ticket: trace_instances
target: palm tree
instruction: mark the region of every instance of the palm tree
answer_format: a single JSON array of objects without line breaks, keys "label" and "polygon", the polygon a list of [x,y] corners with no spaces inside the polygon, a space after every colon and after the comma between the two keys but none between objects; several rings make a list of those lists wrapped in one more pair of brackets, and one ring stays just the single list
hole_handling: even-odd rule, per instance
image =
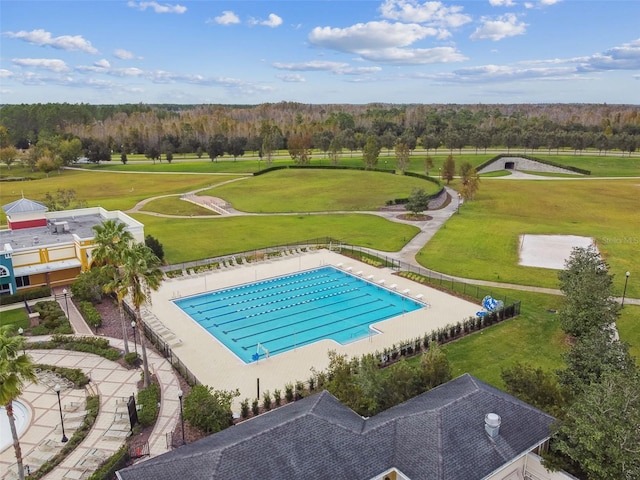
[{"label": "palm tree", "polygon": [[5,405],[9,421],[17,463],[19,479],[24,480],[24,469],[22,459],[22,454],[13,413],[13,400],[20,396],[25,381],[36,381],[34,366],[31,359],[28,355],[20,354],[25,341],[23,337],[15,335],[9,336],[9,326],[0,328],[0,404]]},{"label": "palm tree", "polygon": [[140,243],[135,243],[129,249],[126,254],[124,263],[121,268],[122,281],[127,289],[135,309],[136,322],[141,328],[141,342],[143,362],[144,382],[144,387],[147,388],[150,384],[150,376],[146,352],[146,348],[143,340],[144,330],[144,323],[141,314],[141,306],[150,300],[151,291],[158,290],[164,275],[160,268],[161,262],[151,249],[144,244]]},{"label": "palm tree", "polygon": [[92,252],[92,257],[94,262],[103,269],[110,280],[103,288],[106,293],[115,293],[117,298],[122,330],[125,355],[129,353],[127,329],[127,324],[123,310],[123,303],[127,288],[122,279],[120,266],[124,263],[127,253],[134,240],[133,235],[126,229],[126,225],[115,220],[111,219],[105,221],[100,225],[96,225],[92,228],[95,232],[94,243],[96,245]]}]

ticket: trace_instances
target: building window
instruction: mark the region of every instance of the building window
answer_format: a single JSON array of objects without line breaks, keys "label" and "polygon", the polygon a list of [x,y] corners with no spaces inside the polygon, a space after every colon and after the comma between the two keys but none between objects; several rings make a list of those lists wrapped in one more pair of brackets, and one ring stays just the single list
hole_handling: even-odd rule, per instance
[{"label": "building window", "polygon": [[9,275],[9,270],[5,267],[1,265],[0,266],[0,277],[8,277]]},{"label": "building window", "polygon": [[9,284],[0,284],[0,294],[12,293],[11,292],[11,285]]},{"label": "building window", "polygon": [[30,281],[29,276],[23,276],[21,277],[16,277],[16,284],[18,288],[22,287],[26,287],[30,285]]}]

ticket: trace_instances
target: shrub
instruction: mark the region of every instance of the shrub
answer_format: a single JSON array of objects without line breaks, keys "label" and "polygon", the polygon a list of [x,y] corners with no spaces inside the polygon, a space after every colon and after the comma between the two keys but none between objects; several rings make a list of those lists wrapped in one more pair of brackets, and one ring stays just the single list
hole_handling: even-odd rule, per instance
[{"label": "shrub", "polygon": [[158,383],[152,383],[149,387],[138,392],[138,405],[142,406],[138,414],[138,419],[142,427],[146,427],[154,425],[158,412],[158,405],[160,401],[160,389]]},{"label": "shrub", "polygon": [[288,382],[285,386],[285,398],[288,402],[292,402],[294,397],[294,389],[293,384],[289,383]]},{"label": "shrub", "polygon": [[245,419],[248,417],[249,413],[249,400],[250,399],[246,398],[241,402],[240,407],[240,413],[242,418]]},{"label": "shrub", "polygon": [[234,398],[240,395],[238,390],[232,391],[214,390],[210,387],[203,385],[195,385],[184,400],[184,417],[189,423],[192,426],[199,429],[207,434],[214,433],[233,425],[233,415],[231,409],[231,404]]},{"label": "shrub", "polygon": [[100,314],[91,302],[86,301],[82,301],[79,306],[82,314],[84,318],[88,325],[94,328],[99,328],[102,324],[102,319]]},{"label": "shrub", "polygon": [[271,396],[268,390],[263,393],[263,408],[267,411],[271,410]]},{"label": "shrub", "polygon": [[282,397],[281,391],[279,389],[275,389],[274,392],[274,399],[276,406],[280,406],[281,405]]},{"label": "shrub", "polygon": [[115,477],[115,472],[125,467],[129,459],[128,446],[126,443],[115,453],[100,467],[89,477],[89,480],[110,480]]},{"label": "shrub", "polygon": [[259,413],[259,401],[257,398],[253,400],[251,409],[254,416],[257,416]]},{"label": "shrub", "polygon": [[39,287],[30,290],[26,292],[9,295],[4,295],[0,296],[0,305],[5,305],[17,303],[40,298],[45,298],[51,296],[51,287]]},{"label": "shrub", "polygon": [[75,388],[81,388],[88,384],[90,380],[88,376],[80,369],[67,368],[63,367],[48,365],[41,364],[37,364],[33,366],[42,370],[45,370],[56,373],[70,381],[74,383]]},{"label": "shrub", "polygon": [[130,366],[137,366],[139,362],[139,358],[138,354],[134,352],[129,352],[131,353],[125,354],[124,359],[125,363]]}]

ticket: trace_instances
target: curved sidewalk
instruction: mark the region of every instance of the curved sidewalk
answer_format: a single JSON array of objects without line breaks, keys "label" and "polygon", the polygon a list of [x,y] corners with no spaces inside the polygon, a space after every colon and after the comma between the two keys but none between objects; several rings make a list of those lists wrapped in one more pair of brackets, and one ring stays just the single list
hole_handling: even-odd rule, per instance
[{"label": "curved sidewalk", "polygon": [[[99,414],[89,434],[55,469],[42,478],[49,480],[80,479],[88,477],[102,461],[108,458],[125,443],[129,426],[126,402],[131,395],[136,395],[141,377],[141,369],[127,369],[116,363],[92,354],[58,349],[52,350],[27,349],[34,363],[80,369],[92,379],[87,389],[99,393],[100,403]],[[19,400],[29,409],[28,428],[19,436],[24,466],[34,471],[48,459],[53,457],[63,447],[60,415],[62,410],[66,437],[70,438],[84,419],[86,390],[69,388],[60,378],[41,372],[38,383],[27,383]],[[156,376],[161,392],[160,408],[155,426],[148,440],[150,457],[160,455],[168,451],[166,435],[173,431],[179,418],[180,408],[178,393],[181,387],[171,364],[151,348],[147,348],[150,371]],[[0,455],[0,480],[17,479],[15,451],[10,444]],[[77,335],[94,336],[73,304],[58,295],[56,298],[65,312],[68,303],[70,320]],[[123,350],[123,340],[108,337],[110,345]],[[61,384],[60,405],[53,387],[56,383]],[[45,340],[49,337],[28,337],[29,344]],[[132,352],[134,345],[129,341],[129,346]]]}]

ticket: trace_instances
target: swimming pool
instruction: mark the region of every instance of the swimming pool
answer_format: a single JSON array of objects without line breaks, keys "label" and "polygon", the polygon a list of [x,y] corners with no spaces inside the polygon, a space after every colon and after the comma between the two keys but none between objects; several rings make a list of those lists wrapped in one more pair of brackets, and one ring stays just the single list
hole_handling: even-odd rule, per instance
[{"label": "swimming pool", "polygon": [[275,355],[325,339],[331,339],[343,345],[379,333],[370,325],[421,308],[423,304],[344,271],[328,266],[233,287],[173,301],[179,308],[246,363],[257,361],[268,355]]}]

